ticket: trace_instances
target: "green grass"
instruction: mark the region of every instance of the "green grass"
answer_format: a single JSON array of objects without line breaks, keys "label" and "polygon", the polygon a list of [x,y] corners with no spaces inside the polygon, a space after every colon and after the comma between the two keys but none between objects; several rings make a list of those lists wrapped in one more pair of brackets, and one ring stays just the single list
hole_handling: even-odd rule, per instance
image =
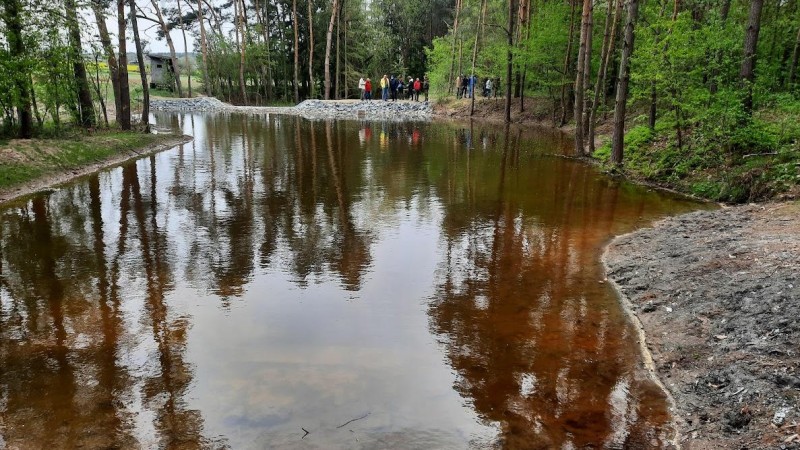
[{"label": "green grass", "polygon": [[0,160],[0,188],[7,188],[49,174],[73,170],[86,165],[102,161],[122,152],[141,148],[175,137],[167,135],[157,135],[132,132],[109,131],[89,135],[74,133],[56,138],[9,141],[0,145],[6,156]]}]

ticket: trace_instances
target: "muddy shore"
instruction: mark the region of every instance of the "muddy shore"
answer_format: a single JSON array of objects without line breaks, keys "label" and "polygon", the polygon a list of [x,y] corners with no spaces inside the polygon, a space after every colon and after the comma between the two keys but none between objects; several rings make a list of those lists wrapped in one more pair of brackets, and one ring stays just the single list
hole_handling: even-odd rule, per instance
[{"label": "muddy shore", "polygon": [[118,165],[126,161],[159,152],[192,140],[191,136],[183,135],[169,138],[142,148],[123,151],[101,161],[47,174],[41,177],[8,188],[0,189],[0,203],[5,202],[65,183],[73,179],[93,173],[103,169]]},{"label": "muddy shore", "polygon": [[677,410],[675,416],[681,447],[687,449],[735,449],[800,448],[800,292],[800,202],[723,208],[719,210],[697,212],[660,221],[653,227],[618,237],[610,243],[604,256],[609,281],[615,283],[630,311],[640,321],[654,364],[654,370],[675,400]]}]

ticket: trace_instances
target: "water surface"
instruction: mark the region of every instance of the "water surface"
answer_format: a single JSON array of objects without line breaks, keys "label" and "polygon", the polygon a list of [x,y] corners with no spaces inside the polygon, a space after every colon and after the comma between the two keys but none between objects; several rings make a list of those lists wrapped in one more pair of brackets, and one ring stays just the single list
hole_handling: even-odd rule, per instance
[{"label": "water surface", "polygon": [[58,189],[0,206],[0,448],[440,448],[584,448],[660,447],[669,427],[664,397],[643,372],[635,336],[604,277],[598,256],[610,237],[644,226],[656,218],[698,208],[695,204],[606,177],[593,167],[549,155],[565,152],[572,141],[558,133],[492,125],[327,122],[280,116],[158,115],[159,127],[176,127],[196,137],[193,142],[77,181]]}]

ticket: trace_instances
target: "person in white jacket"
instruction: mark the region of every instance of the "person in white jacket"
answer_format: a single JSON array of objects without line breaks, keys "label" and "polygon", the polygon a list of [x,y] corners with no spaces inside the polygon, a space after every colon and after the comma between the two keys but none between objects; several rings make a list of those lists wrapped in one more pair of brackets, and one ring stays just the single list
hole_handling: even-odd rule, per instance
[{"label": "person in white jacket", "polygon": [[363,101],[365,98],[365,86],[366,82],[362,76],[359,81],[358,87],[360,91],[360,99]]}]

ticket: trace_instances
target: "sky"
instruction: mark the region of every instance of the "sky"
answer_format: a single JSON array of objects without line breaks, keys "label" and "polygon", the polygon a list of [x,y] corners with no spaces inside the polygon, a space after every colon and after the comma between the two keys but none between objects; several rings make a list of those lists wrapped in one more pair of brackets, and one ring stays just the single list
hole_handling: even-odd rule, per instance
[{"label": "sky", "polygon": [[[157,39],[157,31],[159,27],[156,23],[139,18],[138,22],[141,38],[148,42],[144,50],[145,54],[150,53],[168,53],[169,49],[165,39]],[[115,48],[117,47],[117,31],[116,4],[112,2],[112,7],[107,10],[106,23]],[[170,33],[177,53],[183,53],[184,49],[182,33],[179,29],[173,29]],[[95,17],[89,9],[83,9],[82,14],[90,28],[89,31],[92,36],[97,36],[97,31]],[[150,16],[155,17],[150,2],[138,0],[137,4]],[[132,53],[136,51],[132,37],[132,32],[129,27],[127,34],[127,52]],[[194,37],[192,31],[187,29],[187,47],[189,52],[194,52]],[[174,7],[175,3],[171,1],[159,1],[159,7]],[[189,9],[184,2],[181,7]]]}]

